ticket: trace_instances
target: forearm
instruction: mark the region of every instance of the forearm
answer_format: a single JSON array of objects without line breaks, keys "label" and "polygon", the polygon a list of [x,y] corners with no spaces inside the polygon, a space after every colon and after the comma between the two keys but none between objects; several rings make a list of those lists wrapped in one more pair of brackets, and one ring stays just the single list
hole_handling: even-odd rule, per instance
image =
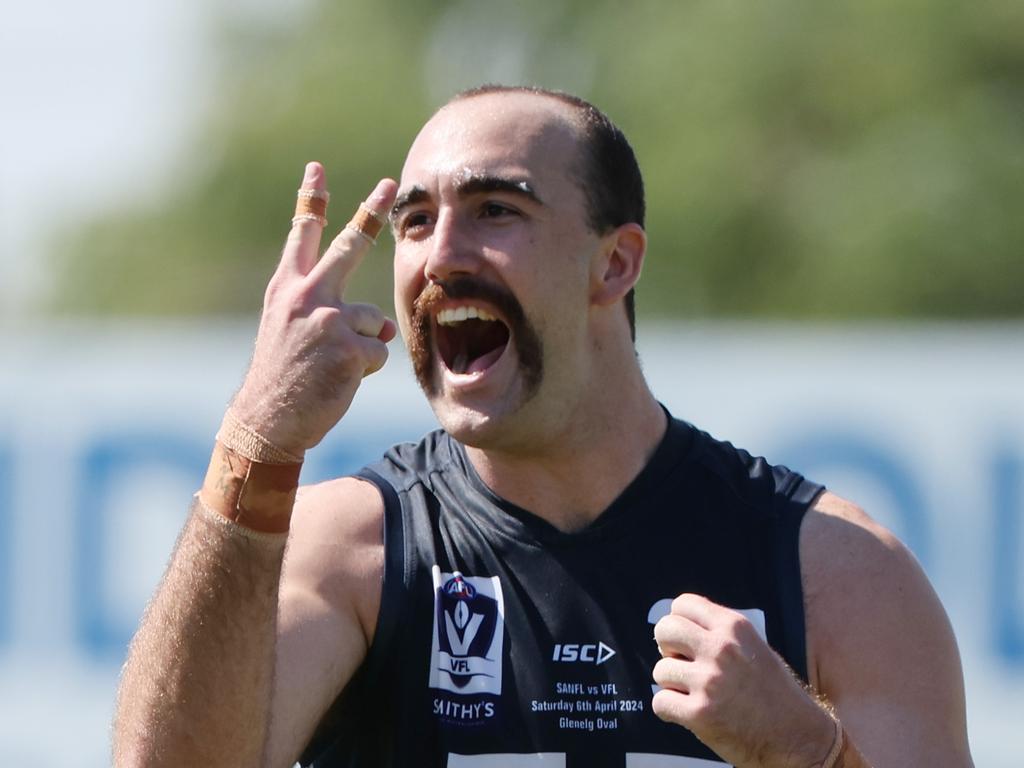
[{"label": "forearm", "polygon": [[[116,765],[251,766],[264,763],[275,661],[276,625],[285,541],[291,521],[302,458],[344,416],[363,377],[383,367],[396,326],[374,306],[343,304],[339,299],[351,273],[369,247],[371,234],[358,226],[345,228],[318,261],[327,195],[322,165],[311,163],[306,168],[295,218],[277,270],[268,285],[251,366],[222,426],[200,497],[203,508],[190,516],[163,581],[132,644],[122,678],[114,730],[114,752]],[[380,218],[385,218],[395,198],[396,182],[382,179],[365,204]],[[362,629],[344,599],[339,625]],[[318,562],[310,580],[315,582],[328,567]]]},{"label": "forearm", "polygon": [[161,585],[132,644],[120,686],[114,730],[114,761],[117,766],[260,765],[265,740],[273,673],[278,588],[286,534],[256,534],[199,505],[197,499]]}]

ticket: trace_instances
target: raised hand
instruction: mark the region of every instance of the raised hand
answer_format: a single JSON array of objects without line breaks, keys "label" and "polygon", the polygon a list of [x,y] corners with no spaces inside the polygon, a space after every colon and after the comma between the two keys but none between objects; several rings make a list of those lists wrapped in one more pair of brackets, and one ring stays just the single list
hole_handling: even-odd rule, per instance
[{"label": "raised hand", "polygon": [[[279,264],[267,287],[261,319],[250,369],[230,408],[234,417],[281,449],[298,456],[319,443],[346,412],[363,377],[380,369],[388,358],[387,343],[394,338],[397,326],[373,305],[344,302],[343,297],[348,282],[372,243],[356,230],[344,228],[318,260],[323,223],[308,219],[294,222]],[[396,193],[396,182],[383,178],[364,203],[377,214],[386,217]],[[301,189],[326,191],[324,168],[318,163],[307,164]]]},{"label": "raised hand", "polygon": [[656,623],[654,635],[663,658],[655,665],[653,677],[662,690],[654,695],[652,709],[663,720],[685,726],[726,761],[740,768],[805,768],[819,765],[828,753],[835,737],[835,726],[831,717],[806,691],[780,657],[771,649],[742,614],[714,603],[700,595],[684,594],[674,600],[671,612]]}]

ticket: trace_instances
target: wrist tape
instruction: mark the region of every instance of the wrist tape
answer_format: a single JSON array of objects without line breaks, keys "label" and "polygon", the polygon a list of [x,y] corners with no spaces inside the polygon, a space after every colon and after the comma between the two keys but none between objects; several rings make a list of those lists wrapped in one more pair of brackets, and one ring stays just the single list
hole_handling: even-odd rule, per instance
[{"label": "wrist tape", "polygon": [[235,417],[230,408],[225,414],[221,427],[216,436],[216,440],[237,455],[262,464],[302,464],[303,456],[294,454],[275,445]]}]

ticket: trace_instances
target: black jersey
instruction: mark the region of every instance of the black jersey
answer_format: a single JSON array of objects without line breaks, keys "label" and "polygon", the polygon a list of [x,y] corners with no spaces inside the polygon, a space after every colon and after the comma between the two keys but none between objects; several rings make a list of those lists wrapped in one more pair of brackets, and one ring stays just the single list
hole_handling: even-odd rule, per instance
[{"label": "black jersey", "polygon": [[822,488],[789,471],[712,438],[684,422],[673,420],[647,466],[600,517],[583,531],[565,533],[492,493],[474,471],[462,446],[443,432],[432,433],[417,445],[400,445],[359,475],[378,485],[385,501],[385,560],[383,594],[375,640],[364,664],[325,719],[302,761],[315,766],[487,766],[491,768],[692,768],[724,764],[686,729],[660,721],[651,710],[652,670],[659,657],[652,628],[678,594],[692,591],[745,614],[794,670],[806,679],[804,620],[798,549],[800,519]]}]

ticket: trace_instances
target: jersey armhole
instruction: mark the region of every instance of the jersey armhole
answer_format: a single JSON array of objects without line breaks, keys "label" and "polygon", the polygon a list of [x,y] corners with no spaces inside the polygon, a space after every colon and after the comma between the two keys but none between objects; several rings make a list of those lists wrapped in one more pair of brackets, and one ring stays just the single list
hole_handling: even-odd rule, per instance
[{"label": "jersey armhole", "polygon": [[778,565],[779,590],[782,625],[786,630],[784,639],[785,649],[784,656],[790,661],[794,671],[804,683],[809,683],[804,595],[799,547],[800,530],[807,512],[825,488],[800,478],[779,497],[779,523],[776,530],[779,537],[777,550],[779,554]]},{"label": "jersey armhole", "polygon": [[392,485],[371,469],[365,468],[358,472],[356,476],[373,484],[381,493],[384,504],[383,528],[384,562],[380,609],[372,643],[363,666],[366,675],[375,680],[381,671],[389,650],[393,646],[408,593],[409,583],[408,559],[406,553],[402,506],[398,493]]}]

